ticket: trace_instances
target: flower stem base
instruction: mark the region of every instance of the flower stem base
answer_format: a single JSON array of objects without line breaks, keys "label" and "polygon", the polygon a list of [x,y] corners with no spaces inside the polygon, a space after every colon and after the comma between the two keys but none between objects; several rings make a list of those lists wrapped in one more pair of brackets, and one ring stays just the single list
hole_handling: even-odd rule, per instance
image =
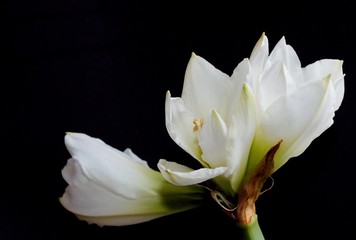
[{"label": "flower stem base", "polygon": [[265,239],[259,225],[257,215],[255,215],[251,217],[251,221],[247,224],[241,224],[237,223],[237,226],[242,230],[243,234],[243,240],[265,240]]}]

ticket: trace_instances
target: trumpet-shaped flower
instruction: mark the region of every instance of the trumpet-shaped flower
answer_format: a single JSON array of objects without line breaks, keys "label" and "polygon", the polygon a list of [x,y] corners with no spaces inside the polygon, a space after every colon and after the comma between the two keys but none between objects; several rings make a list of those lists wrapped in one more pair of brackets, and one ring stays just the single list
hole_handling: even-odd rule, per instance
[{"label": "trumpet-shaped flower", "polygon": [[193,186],[177,187],[166,181],[159,172],[154,170],[149,167],[146,161],[142,160],[129,149],[122,152],[109,146],[99,139],[80,133],[68,133],[65,137],[65,143],[71,157],[62,171],[63,177],[69,184],[60,200],[61,204],[67,209],[75,214],[79,219],[100,225],[128,225],[148,221],[156,218],[190,209],[199,206],[201,201],[204,197],[204,189],[199,186]]},{"label": "trumpet-shaped flower", "polygon": [[253,90],[256,99],[258,112],[258,124],[255,137],[250,151],[248,172],[252,171],[271,146],[282,140],[283,142],[274,157],[274,172],[291,158],[300,155],[311,143],[317,137],[332,125],[335,111],[340,107],[344,94],[344,76],[342,66],[344,61],[332,59],[322,59],[302,68],[297,54],[291,46],[287,45],[284,37],[277,43],[272,52],[268,54],[268,40],[264,33],[255,46],[249,60],[245,58],[243,72],[248,72],[247,77],[243,81],[248,83]]},{"label": "trumpet-shaped flower", "polygon": [[65,137],[65,143],[72,157],[68,161],[62,172],[64,178],[69,184],[60,200],[63,206],[83,220],[100,225],[128,225],[147,221],[170,214],[187,210],[198,206],[204,198],[207,189],[228,215],[237,221],[238,225],[243,228],[250,239],[264,239],[258,225],[255,203],[267,178],[282,166],[290,159],[299,155],[321,134],[332,125],[335,112],[340,107],[344,94],[344,76],[342,67],[343,61],[334,59],[323,59],[303,67],[295,51],[282,37],[270,53],[267,38],[263,33],[249,57],[242,60],[230,76],[217,69],[202,57],[192,54],[186,70],[181,97],[173,97],[167,90],[165,106],[167,131],[173,140],[201,164],[200,169],[193,169],[178,163],[160,159],[157,165],[159,172],[152,169],[129,149],[122,152],[107,145],[101,140],[79,133],[68,133]]},{"label": "trumpet-shaped flower", "polygon": [[255,46],[250,57],[242,60],[234,70],[231,76],[226,75],[202,58],[193,53],[187,67],[181,97],[171,97],[169,90],[166,97],[166,125],[169,134],[176,143],[201,163],[202,167],[197,170],[184,167],[177,163],[160,160],[158,166],[164,177],[173,184],[182,185],[196,184],[211,179],[224,194],[231,197],[249,192],[254,181],[250,181],[252,177],[264,176],[254,190],[254,198],[258,196],[265,179],[290,159],[302,153],[309,145],[317,137],[333,123],[334,112],[338,109],[342,101],[344,93],[344,76],[342,70],[342,61],[329,59],[320,60],[302,68],[298,57],[292,47],[286,44],[284,37],[277,43],[273,51],[269,53],[267,37],[263,34]]},{"label": "trumpet-shaped flower", "polygon": [[225,192],[230,195],[236,195],[246,169],[250,149],[255,132],[256,120],[256,110],[254,98],[251,88],[239,79],[244,79],[244,72],[237,67],[231,77],[215,68],[205,60],[193,53],[186,71],[182,98],[172,98],[168,90],[166,98],[166,124],[168,132],[175,142],[201,163],[202,168],[197,170],[186,169],[183,174],[181,170],[182,166],[177,163],[171,163],[165,160],[160,160],[158,167],[167,180],[177,185],[186,185],[199,183],[209,179],[214,179]]}]

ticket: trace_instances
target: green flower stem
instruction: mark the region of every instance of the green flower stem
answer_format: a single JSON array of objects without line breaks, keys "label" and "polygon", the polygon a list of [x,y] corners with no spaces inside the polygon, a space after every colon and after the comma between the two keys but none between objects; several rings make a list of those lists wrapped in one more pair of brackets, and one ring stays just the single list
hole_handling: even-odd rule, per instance
[{"label": "green flower stem", "polygon": [[242,231],[244,236],[243,240],[263,240],[265,239],[258,223],[258,220],[257,215],[253,215],[255,216],[252,216],[250,223],[246,224],[237,224],[237,225]]}]

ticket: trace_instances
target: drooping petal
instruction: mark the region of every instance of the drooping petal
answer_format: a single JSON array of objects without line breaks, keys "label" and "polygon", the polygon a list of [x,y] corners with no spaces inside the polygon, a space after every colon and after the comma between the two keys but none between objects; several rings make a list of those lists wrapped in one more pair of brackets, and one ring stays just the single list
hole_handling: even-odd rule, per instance
[{"label": "drooping petal", "polygon": [[204,117],[209,114],[212,108],[219,109],[221,105],[224,100],[224,97],[231,84],[230,80],[228,75],[215,68],[215,67],[203,58],[192,53],[190,60],[187,67],[184,80],[184,84],[182,94],[182,98],[187,109],[189,109],[195,116],[200,118]]},{"label": "drooping petal", "polygon": [[[60,200],[63,206],[69,210],[77,214],[95,217],[120,215],[124,216],[129,215],[139,215],[144,212],[146,216],[153,214],[162,207],[158,196],[153,195],[145,201],[150,201],[150,203],[142,201],[147,193],[143,194],[139,197],[127,197],[124,195],[119,195],[105,185],[105,183],[98,181],[90,176],[90,172],[82,165],[80,161],[73,159],[69,159],[67,164],[62,172],[64,178],[69,185]],[[113,182],[118,185],[117,188],[125,187],[123,183],[117,182]],[[130,190],[134,192],[138,190]],[[146,207],[150,205],[150,209]]]},{"label": "drooping petal", "polygon": [[[68,133],[65,138],[65,142],[68,150],[72,156],[68,161],[62,172],[63,178],[67,181],[68,185],[63,195],[60,199],[61,204],[67,209],[75,214],[81,219],[101,225],[125,225],[143,222],[163,216],[190,209],[199,206],[199,201],[203,199],[204,189],[198,186],[177,187],[167,182],[158,171],[154,171],[141,162],[138,162],[138,157],[131,152],[124,153],[107,145],[99,139],[92,138],[84,134],[76,133]],[[134,155],[136,159],[130,158]]]},{"label": "drooping petal", "polygon": [[140,164],[141,164],[146,167],[149,168],[147,161],[145,161],[140,158],[135,154],[134,154],[130,148],[128,148],[124,150],[124,153],[128,155],[130,159]]},{"label": "drooping petal", "polygon": [[161,159],[157,165],[164,178],[169,182],[175,185],[180,186],[184,186],[197,184],[213,178],[222,174],[226,171],[226,167],[220,167],[209,169],[211,168],[201,168],[197,170],[192,169],[186,166],[179,164],[175,162],[170,162],[166,160]]},{"label": "drooping petal", "polygon": [[[89,137],[88,135],[80,133],[67,133],[65,137],[65,143],[67,148],[73,159],[80,162],[80,164],[90,176],[91,179],[96,182],[100,182],[111,191],[116,194],[128,198],[140,197],[136,194],[144,193],[146,189],[150,188],[151,182],[145,182],[147,175],[151,175],[155,172],[141,164],[137,164],[136,161],[131,158],[126,154],[106,144],[100,139]],[[143,191],[132,191],[132,188],[136,190],[140,189]],[[130,181],[134,178],[137,181]],[[120,182],[120,186],[116,185]]]},{"label": "drooping petal", "polygon": [[202,161],[201,156],[202,152],[198,143],[198,136],[196,131],[194,131],[194,116],[190,111],[186,109],[183,100],[180,98],[171,98],[170,92],[168,90],[166,97],[165,107],[166,127],[168,132],[170,136],[178,145],[203,164],[206,164]]}]

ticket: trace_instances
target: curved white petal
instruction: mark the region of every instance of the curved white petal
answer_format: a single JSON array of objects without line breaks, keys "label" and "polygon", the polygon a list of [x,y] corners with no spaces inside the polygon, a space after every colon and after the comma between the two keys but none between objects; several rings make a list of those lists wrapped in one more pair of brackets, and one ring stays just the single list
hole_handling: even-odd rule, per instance
[{"label": "curved white petal", "polygon": [[[251,68],[249,60],[246,57],[244,60],[240,62],[234,70],[232,75],[231,76],[231,81],[232,83],[231,90],[228,97],[226,102],[225,103],[226,106],[225,115],[223,118],[226,122],[228,125],[232,115],[235,115],[238,108],[239,102],[243,89],[243,84],[249,82],[249,80],[251,73]],[[220,115],[222,114],[219,111]]]},{"label": "curved white petal", "polygon": [[195,170],[175,162],[171,162],[161,159],[157,165],[164,178],[169,182],[175,185],[180,186],[184,186],[197,184],[213,178],[222,174],[226,171],[226,167],[220,167],[212,169],[208,168],[202,168]]},{"label": "curved white petal", "polygon": [[145,161],[140,158],[135,154],[134,154],[130,148],[126,148],[124,151],[124,153],[128,155],[129,158],[137,163],[142,165],[148,168],[149,168],[147,161]]},{"label": "curved white petal", "polygon": [[255,100],[252,92],[250,88],[247,84],[243,84],[243,90],[236,109],[236,113],[233,118],[232,124],[230,126],[228,140],[226,145],[227,151],[226,156],[228,169],[225,175],[230,174],[232,175],[231,180],[231,187],[234,192],[238,192],[240,185],[242,182],[245,175],[247,164],[251,146],[255,133],[257,125],[256,106]]},{"label": "curved white petal", "polygon": [[[65,137],[65,143],[68,150],[72,157],[76,161],[78,161],[85,172],[93,181],[100,183],[115,194],[128,198],[140,197],[137,195],[146,191],[144,190],[150,188],[151,181],[146,182],[147,178],[147,174],[152,176],[152,170],[141,164],[137,164],[136,160],[133,160],[129,155],[118,150],[106,144],[100,139],[89,137],[88,135],[80,133],[67,133]],[[141,188],[142,191],[136,191]],[[131,181],[131,179],[135,179],[135,181]],[[132,189],[137,190],[132,192]]]},{"label": "curved white petal", "polygon": [[204,164],[201,159],[201,150],[198,144],[198,138],[197,133],[194,129],[194,117],[190,111],[186,109],[183,100],[180,98],[171,98],[170,92],[168,90],[166,97],[165,107],[166,127],[168,132],[170,136],[177,144],[191,155],[196,159]]},{"label": "curved white petal", "polygon": [[277,62],[282,62],[285,66],[286,68],[291,70],[292,71],[296,70],[301,71],[301,63],[298,56],[295,51],[290,45],[286,44],[286,41],[284,35],[278,42],[273,49],[270,54],[267,62],[269,62],[265,64],[270,66],[273,65]]},{"label": "curved white petal", "polygon": [[[301,138],[305,132],[305,136],[312,136],[312,140],[315,138],[315,134],[310,127],[310,125],[315,119],[316,114],[320,111],[328,111],[328,109],[320,109],[327,90],[327,85],[321,81],[314,81],[299,88],[292,93],[281,97],[270,106],[262,116],[260,126],[257,131],[251,151],[248,169],[249,173],[255,167],[264,156],[270,148],[276,144],[281,140],[283,141],[279,149],[275,155],[275,170],[282,166],[288,159],[301,153],[311,142]],[[292,146],[299,139],[303,140],[303,148],[298,148]]]},{"label": "curved white petal", "polygon": [[210,168],[214,168],[227,165],[226,152],[227,151],[226,146],[228,130],[226,125],[224,121],[216,111],[212,110],[210,116],[204,121],[204,125],[200,133],[199,138],[199,144],[203,152],[202,157],[204,161],[208,164]]},{"label": "curved white petal", "polygon": [[209,114],[212,108],[219,109],[224,99],[223,97],[226,93],[230,87],[231,83],[228,75],[224,73],[217,69],[212,65],[204,59],[192,53],[192,55],[188,64],[185,75],[182,96],[181,96],[187,109],[189,109],[195,116],[200,118],[204,117]]},{"label": "curved white petal", "polygon": [[275,171],[283,165],[289,158],[297,156],[301,154],[311,143],[314,139],[318,137],[327,129],[333,124],[333,119],[335,111],[333,105],[335,101],[336,96],[334,87],[329,76],[319,84],[324,85],[325,90],[324,95],[320,102],[317,110],[313,114],[312,118],[308,124],[308,126],[301,131],[299,135],[286,149],[281,151],[279,158],[275,165]]},{"label": "curved white petal", "polygon": [[263,109],[265,109],[273,103],[277,99],[281,96],[286,94],[292,90],[296,88],[296,84],[285,65],[281,61],[277,62],[269,68],[269,70],[264,72],[261,76],[260,85],[259,83],[258,91],[260,104],[262,105]]},{"label": "curved white petal", "polygon": [[259,79],[259,76],[262,72],[265,66],[265,64],[268,58],[269,50],[269,45],[267,36],[263,33],[259,40],[257,42],[253,49],[249,59],[250,60],[251,68],[251,75],[248,80],[252,87],[253,88],[257,87]]},{"label": "curved white petal", "polygon": [[[84,215],[93,216],[110,216],[118,214],[123,215],[134,214],[138,214],[144,210],[144,211],[148,213],[155,210],[143,209],[147,208],[142,200],[147,193],[138,197],[125,197],[127,196],[117,194],[110,189],[102,182],[94,180],[89,175],[86,168],[78,161],[74,159],[69,159],[65,167],[62,172],[65,179],[69,185],[60,200],[63,205],[72,212]],[[154,200],[153,194],[151,200],[158,206],[160,201]],[[126,187],[121,182],[115,182],[118,186],[119,189],[121,186]],[[130,191],[138,191],[133,189]],[[152,203],[148,205],[152,205]]]},{"label": "curved white petal", "polygon": [[320,60],[313,63],[309,65],[304,68],[304,77],[306,80],[313,81],[321,79],[327,77],[330,73],[332,82],[335,87],[336,93],[336,97],[334,105],[336,111],[340,106],[344,96],[344,75],[342,67],[343,61],[339,60],[327,59],[323,59],[325,60]]},{"label": "curved white petal", "polygon": [[342,67],[343,63],[343,61],[338,61],[336,70],[331,75],[332,80],[336,93],[336,95],[334,105],[335,111],[338,110],[341,104],[344,97],[345,88],[344,83],[344,75]]},{"label": "curved white petal", "polygon": [[334,75],[335,80],[339,79],[339,78],[343,77],[342,69],[341,67],[343,62],[339,60],[329,59],[324,59],[322,60],[316,61],[313,63],[308,65],[303,69],[304,77],[306,80],[311,81],[319,80],[329,75],[329,74]]},{"label": "curved white petal", "polygon": [[239,86],[240,84],[240,90],[241,90],[243,82],[247,82],[247,79],[248,77],[251,73],[251,67],[250,62],[248,58],[244,58],[236,67],[234,70],[232,75],[231,76],[231,80],[232,82],[236,82]]},{"label": "curved white petal", "polygon": [[101,225],[127,225],[146,221],[166,215],[190,209],[199,206],[199,201],[203,199],[204,188],[197,186],[177,187],[167,182],[159,172],[149,168],[140,162],[136,162],[139,158],[134,155],[135,160],[132,159],[133,153],[129,151],[124,153],[109,146],[99,139],[92,138],[87,135],[79,133],[68,133],[65,138],[65,142],[68,150],[72,156],[62,170],[62,174],[68,185],[63,195],[60,199],[61,204],[67,209],[75,214],[81,219]]}]

